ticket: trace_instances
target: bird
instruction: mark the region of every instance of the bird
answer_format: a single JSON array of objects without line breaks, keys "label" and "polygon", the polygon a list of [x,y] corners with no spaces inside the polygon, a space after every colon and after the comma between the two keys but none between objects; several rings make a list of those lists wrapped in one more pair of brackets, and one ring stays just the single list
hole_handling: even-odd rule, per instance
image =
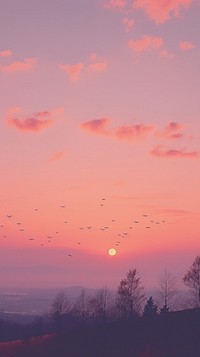
[{"label": "bird", "polygon": [[139,223],[139,221],[134,221],[134,223]]},{"label": "bird", "polygon": [[7,216],[9,219],[12,218],[12,215],[7,215]]},{"label": "bird", "polygon": [[64,205],[60,205],[61,208],[65,208],[67,206]]},{"label": "bird", "polygon": [[72,257],[72,255],[70,254],[68,254],[68,257]]}]

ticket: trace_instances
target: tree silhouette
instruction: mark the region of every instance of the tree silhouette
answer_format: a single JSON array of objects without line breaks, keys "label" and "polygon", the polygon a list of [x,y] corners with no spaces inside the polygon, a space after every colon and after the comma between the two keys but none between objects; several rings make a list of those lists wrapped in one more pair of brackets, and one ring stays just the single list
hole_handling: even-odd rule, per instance
[{"label": "tree silhouette", "polygon": [[193,262],[190,268],[184,276],[183,279],[184,284],[190,288],[195,298],[195,305],[199,307],[200,307],[200,256],[197,256]]},{"label": "tree silhouette", "polygon": [[152,296],[147,300],[147,301],[144,307],[143,316],[144,317],[153,317],[157,315],[157,312],[158,308],[156,304],[155,304],[153,299]]},{"label": "tree silhouette", "polygon": [[50,314],[52,319],[55,324],[57,330],[61,330],[63,326],[63,323],[64,319],[69,312],[71,308],[70,304],[64,290],[63,289],[59,291],[55,297],[52,303],[51,310]]},{"label": "tree silhouette", "polygon": [[169,309],[172,305],[173,299],[177,294],[178,293],[177,286],[176,278],[168,271],[166,269],[160,279],[159,294],[162,306],[162,310],[166,312],[170,310]]},{"label": "tree silhouette", "polygon": [[121,317],[129,317],[135,315],[139,315],[141,311],[143,302],[145,297],[143,293],[143,287],[141,284],[141,279],[142,278],[138,277],[138,273],[137,269],[131,269],[126,273],[126,278],[122,279],[119,286],[117,290],[116,305]]}]

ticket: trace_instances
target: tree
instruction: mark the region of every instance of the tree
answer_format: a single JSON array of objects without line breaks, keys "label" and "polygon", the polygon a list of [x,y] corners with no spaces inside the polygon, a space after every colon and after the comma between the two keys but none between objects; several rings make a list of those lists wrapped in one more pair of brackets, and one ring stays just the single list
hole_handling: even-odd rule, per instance
[{"label": "tree", "polygon": [[77,298],[74,306],[74,310],[73,312],[74,314],[78,319],[84,325],[88,316],[89,316],[89,299],[86,293],[86,290],[84,289],[82,289],[80,294]]},{"label": "tree", "polygon": [[190,268],[184,276],[183,279],[184,284],[190,288],[195,299],[195,305],[199,307],[200,307],[200,256],[197,256],[193,262]]},{"label": "tree", "polygon": [[105,321],[108,315],[112,302],[112,295],[110,290],[106,287],[99,289],[96,293],[94,297],[89,300],[89,305],[90,313],[92,312],[93,317],[96,318],[101,321]]},{"label": "tree", "polygon": [[169,311],[173,304],[173,300],[175,296],[176,296],[178,292],[177,287],[177,283],[176,278],[168,271],[166,269],[160,279],[159,296],[163,307],[162,308],[165,312]]},{"label": "tree", "polygon": [[147,300],[147,301],[144,307],[143,316],[144,317],[153,317],[157,315],[157,310],[158,308],[156,304],[155,304],[153,299],[152,296]]},{"label": "tree", "polygon": [[64,319],[69,312],[71,308],[70,304],[64,290],[63,289],[59,291],[55,297],[52,303],[51,310],[51,317],[54,323],[55,323],[56,329],[60,330],[63,326],[63,323]]},{"label": "tree", "polygon": [[143,301],[144,301],[143,287],[141,284],[141,279],[142,278],[138,277],[138,273],[137,269],[129,269],[129,270],[126,275],[126,278],[122,279],[119,286],[117,291],[116,304],[121,317],[129,317],[135,315],[139,315],[141,311]]}]

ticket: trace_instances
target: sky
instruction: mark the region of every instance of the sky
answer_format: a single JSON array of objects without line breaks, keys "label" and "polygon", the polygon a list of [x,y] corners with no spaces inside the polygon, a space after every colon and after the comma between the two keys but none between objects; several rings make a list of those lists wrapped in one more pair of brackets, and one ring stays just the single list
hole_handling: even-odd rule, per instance
[{"label": "sky", "polygon": [[[159,276],[166,269],[178,277],[180,284],[183,276],[199,253],[200,183],[200,111],[199,103],[200,75],[199,67],[200,59],[199,32],[200,2],[196,0],[39,0],[0,0],[0,160],[1,164],[0,187],[0,274],[2,286],[31,287],[60,287],[74,285],[93,287],[116,287],[130,268],[137,268],[146,289],[158,285]],[[108,254],[110,247],[117,251],[113,257]]]}]

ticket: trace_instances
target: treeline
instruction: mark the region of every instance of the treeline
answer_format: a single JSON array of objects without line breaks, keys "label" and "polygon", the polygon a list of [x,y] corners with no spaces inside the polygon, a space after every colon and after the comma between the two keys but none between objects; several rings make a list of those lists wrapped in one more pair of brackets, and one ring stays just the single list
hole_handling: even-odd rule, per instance
[{"label": "treeline", "polygon": [[[87,326],[104,324],[117,321],[117,320],[124,321],[142,320],[147,324],[151,320],[162,315],[166,315],[171,309],[172,303],[178,294],[177,283],[173,275],[166,270],[162,276],[159,285],[159,299],[155,300],[154,296],[145,296],[142,280],[137,269],[133,268],[127,272],[125,276],[120,282],[115,293],[106,287],[101,288],[91,295],[87,294],[86,289],[82,289],[78,297],[73,301],[70,300],[64,289],[59,291],[52,302],[50,310],[42,316],[37,318],[31,323],[24,326],[0,320],[0,341],[19,339],[27,339],[32,336],[38,336],[55,332],[72,331]],[[183,278],[183,282],[191,289],[190,307],[200,307],[200,256],[197,256]]]}]

